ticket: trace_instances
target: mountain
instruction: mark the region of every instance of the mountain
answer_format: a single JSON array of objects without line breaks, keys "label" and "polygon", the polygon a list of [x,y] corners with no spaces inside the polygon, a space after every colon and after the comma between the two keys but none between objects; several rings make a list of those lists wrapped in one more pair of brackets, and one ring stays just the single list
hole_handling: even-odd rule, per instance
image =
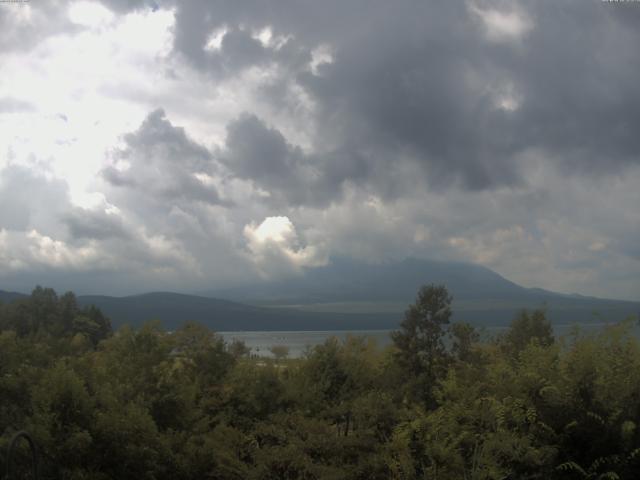
[{"label": "mountain", "polygon": [[[110,318],[115,328],[126,323],[138,326],[146,320],[159,319],[167,329],[175,329],[186,320],[198,321],[217,331],[304,330],[359,330],[396,328],[407,306],[414,302],[419,286],[430,283],[444,284],[453,295],[453,321],[466,321],[479,326],[506,326],[521,309],[546,308],[551,321],[556,324],[616,322],[640,312],[640,302],[610,300],[573,294],[567,295],[536,288],[523,288],[485,267],[462,263],[411,259],[374,265],[343,259],[334,259],[327,266],[309,269],[302,275],[284,280],[257,282],[252,285],[208,292],[201,295],[188,295],[165,292],[159,292],[123,297],[94,295],[77,297],[81,305],[95,304]],[[20,298],[23,294],[0,291],[0,300],[5,302]]]},{"label": "mountain", "polygon": [[557,293],[537,288],[526,288],[514,283],[485,267],[466,263],[415,259],[377,264],[369,264],[338,258],[323,267],[308,269],[303,275],[283,280],[258,283],[245,287],[212,291],[210,295],[260,306],[295,308],[302,311],[371,314],[395,314],[399,319],[407,305],[413,302],[420,286],[429,283],[444,284],[453,295],[454,319],[485,325],[506,325],[520,309],[546,308],[551,320],[556,323],[581,323],[614,322],[640,312],[640,303]]},{"label": "mountain", "polygon": [[346,259],[333,259],[328,265],[309,269],[299,276],[277,281],[256,283],[247,287],[225,289],[209,292],[213,296],[261,304],[304,304],[334,302],[375,301],[399,301],[405,303],[413,301],[420,286],[429,283],[445,284],[456,298],[499,298],[517,295],[525,289],[484,267],[467,263],[434,261],[417,259],[407,259],[401,262],[391,262],[379,264],[368,264]]}]

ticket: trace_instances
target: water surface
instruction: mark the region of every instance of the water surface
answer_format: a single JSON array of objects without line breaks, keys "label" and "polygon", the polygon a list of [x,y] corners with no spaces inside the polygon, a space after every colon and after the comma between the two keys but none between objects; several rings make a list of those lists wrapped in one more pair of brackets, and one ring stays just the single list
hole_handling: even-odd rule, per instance
[{"label": "water surface", "polygon": [[[370,330],[342,331],[330,330],[328,331],[241,331],[219,332],[227,342],[238,340],[243,342],[251,349],[251,353],[260,356],[271,357],[273,356],[269,350],[272,346],[281,345],[289,347],[289,358],[300,358],[307,349],[323,343],[330,337],[335,337],[342,341],[349,336],[362,336],[373,339],[379,347],[383,348],[392,342],[389,334],[393,330]],[[488,326],[479,329],[482,339],[488,339],[506,330],[507,327]],[[559,324],[553,326],[556,337],[567,335],[577,328],[576,324]],[[579,324],[581,333],[592,333],[610,324],[604,323],[591,323],[589,324]],[[637,325],[634,329],[634,334],[639,334]]]}]

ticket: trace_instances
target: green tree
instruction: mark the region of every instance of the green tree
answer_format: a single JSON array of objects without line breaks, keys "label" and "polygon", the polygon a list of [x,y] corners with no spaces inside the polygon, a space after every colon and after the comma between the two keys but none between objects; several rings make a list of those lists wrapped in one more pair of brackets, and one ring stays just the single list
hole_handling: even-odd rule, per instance
[{"label": "green tree", "polygon": [[533,341],[537,342],[542,346],[548,346],[554,343],[553,329],[548,319],[547,319],[545,310],[541,309],[537,309],[532,312],[525,310],[521,311],[514,319],[511,324],[508,331],[499,340],[501,346],[505,352],[515,357]]},{"label": "green tree", "polygon": [[289,347],[285,345],[274,345],[269,349],[275,358],[277,362],[279,362],[288,357],[289,353]]},{"label": "green tree", "polygon": [[227,344],[227,350],[235,360],[245,357],[249,356],[251,352],[251,348],[247,346],[244,342],[240,340],[234,339],[231,343]]},{"label": "green tree", "polygon": [[464,322],[458,322],[451,325],[450,333],[452,338],[452,342],[451,351],[456,359],[462,362],[469,362],[473,360],[473,346],[478,342],[480,337],[477,331],[471,324]]},{"label": "green tree", "polygon": [[391,337],[397,349],[396,359],[412,380],[414,393],[429,406],[433,406],[433,399],[432,390],[437,380],[443,376],[446,371],[447,355],[443,339],[445,331],[444,326],[448,324],[452,313],[451,308],[452,297],[444,286],[431,284],[424,286],[419,290],[415,304],[410,305],[400,326],[401,330],[392,332]]}]

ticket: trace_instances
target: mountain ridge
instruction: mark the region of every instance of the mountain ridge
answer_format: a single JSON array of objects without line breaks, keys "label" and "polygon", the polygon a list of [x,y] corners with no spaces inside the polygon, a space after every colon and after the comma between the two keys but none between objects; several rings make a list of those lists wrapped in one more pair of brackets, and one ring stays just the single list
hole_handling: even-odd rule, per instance
[{"label": "mountain ridge", "polygon": [[[604,320],[614,322],[640,312],[640,302],[626,301],[559,293],[537,288],[525,288],[482,266],[457,262],[411,259],[374,265],[335,258],[332,264],[307,271],[305,276],[197,294],[158,291],[119,297],[104,295],[81,295],[77,296],[80,306],[95,305],[111,318],[115,327],[125,324],[139,325],[143,322],[154,319],[160,320],[166,328],[173,329],[188,320],[198,321],[217,331],[252,330],[352,330],[397,328],[407,306],[413,302],[420,286],[429,283],[444,284],[453,295],[453,321],[468,321],[474,325],[497,326],[508,324],[518,311],[523,309],[546,308],[552,323],[592,323]],[[0,291],[0,302],[14,301],[27,295],[16,292]]]},{"label": "mountain ridge", "polygon": [[420,286],[429,283],[444,284],[455,299],[484,298],[508,298],[514,295],[524,295],[533,298],[577,298],[601,301],[635,302],[556,292],[537,287],[523,287],[486,267],[471,263],[407,258],[399,262],[386,262],[378,264],[369,264],[339,257],[331,259],[327,265],[305,270],[305,275],[267,282],[257,282],[251,285],[199,292],[201,295],[259,304],[286,304],[290,298],[301,304],[302,300],[326,302],[368,300],[373,298],[377,301],[392,300],[412,303]]}]

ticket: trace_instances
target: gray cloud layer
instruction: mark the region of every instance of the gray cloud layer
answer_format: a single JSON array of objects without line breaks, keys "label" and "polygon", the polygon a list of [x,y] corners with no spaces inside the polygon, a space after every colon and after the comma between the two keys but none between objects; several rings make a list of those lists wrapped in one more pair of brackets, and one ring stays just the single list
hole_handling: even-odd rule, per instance
[{"label": "gray cloud layer", "polygon": [[[128,258],[146,282],[181,282],[193,288],[247,278],[265,270],[251,255],[275,249],[277,259],[298,259],[313,250],[315,259],[334,254],[374,260],[412,255],[471,260],[495,268],[518,282],[636,299],[640,290],[639,217],[634,206],[640,204],[636,180],[640,180],[640,91],[637,87],[640,64],[635,45],[640,45],[640,9],[635,6],[580,0],[527,2],[473,1],[422,2],[277,0],[157,2],[103,0],[117,14],[159,6],[176,9],[171,64],[177,83],[185,72],[213,85],[245,87],[266,107],[237,114],[226,126],[226,137],[215,145],[195,140],[156,104],[138,129],[123,136],[121,146],[114,147],[96,185],[106,204],[94,210],[72,206],[61,185],[13,168],[2,170],[0,195],[15,199],[16,208],[0,210],[1,226],[12,235],[36,228],[39,234],[61,239],[67,249],[84,249],[88,265],[107,265],[87,249],[104,249],[107,258]],[[285,238],[262,246],[256,233],[263,218],[286,214],[296,227]],[[38,207],[15,191],[18,182],[33,190],[40,181],[45,203],[62,205],[52,211]],[[0,112],[30,108],[7,97],[0,101]],[[28,29],[0,41],[19,42]],[[56,28],[71,30],[60,17]],[[185,84],[184,99],[195,103]],[[112,272],[130,269],[119,263]]]},{"label": "gray cloud layer", "polygon": [[[454,1],[436,4],[425,2],[235,2],[186,2],[177,5],[175,50],[191,59],[195,66],[218,74],[218,67],[210,67],[215,58],[237,70],[268,61],[282,67],[280,94],[292,85],[303,88],[316,104],[317,145],[329,144],[342,151],[367,156],[368,172],[349,168],[335,179],[340,182],[355,174],[372,173],[403,160],[422,166],[426,180],[432,188],[456,185],[464,189],[479,190],[524,182],[521,156],[531,150],[540,151],[566,174],[615,172],[639,162],[640,137],[634,132],[640,110],[640,91],[635,87],[640,59],[629,46],[640,42],[638,27],[619,10],[595,1],[501,3],[493,2],[478,3],[477,10],[488,12],[497,7],[529,20],[532,26],[503,40],[491,38],[481,17],[470,8],[471,2]],[[266,55],[262,46],[246,33],[270,25],[275,35],[290,36],[298,48]],[[308,56],[320,44],[327,44],[333,52],[333,62],[323,65],[316,75],[291,59],[304,50]],[[229,29],[218,52],[211,53],[204,50],[208,34],[224,26]],[[238,39],[240,25],[245,29],[243,44]],[[226,50],[225,39],[238,48]],[[512,108],[500,108],[500,103],[512,103]]]}]

